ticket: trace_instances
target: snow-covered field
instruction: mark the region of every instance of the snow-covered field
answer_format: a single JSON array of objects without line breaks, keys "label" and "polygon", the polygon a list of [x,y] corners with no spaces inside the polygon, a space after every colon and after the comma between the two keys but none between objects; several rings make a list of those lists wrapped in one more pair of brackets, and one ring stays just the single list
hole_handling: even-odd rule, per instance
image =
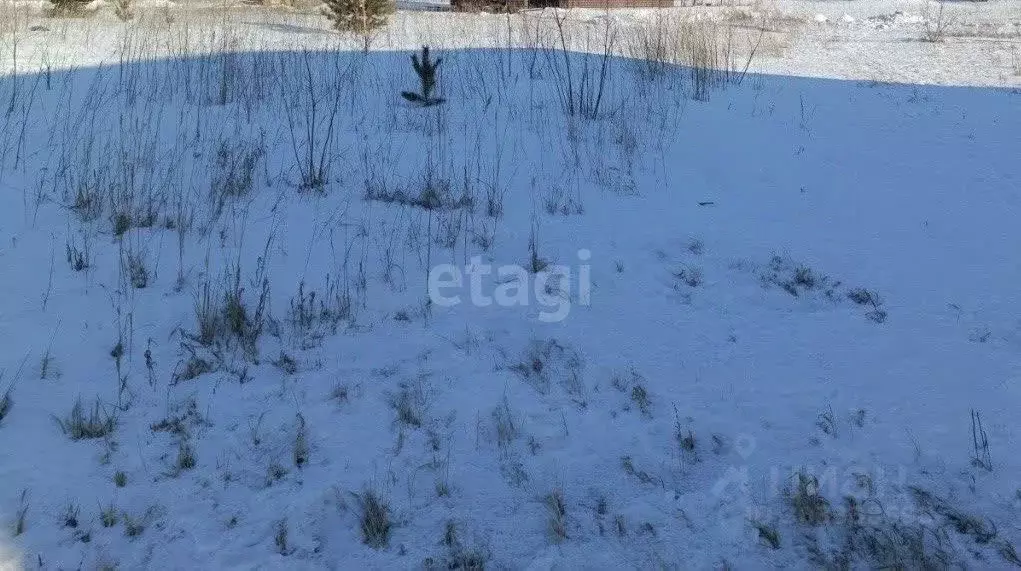
[{"label": "snow-covered field", "polygon": [[[30,5],[3,8],[0,32],[0,467],[0,569],[643,568],[1007,568],[1021,566],[1021,293],[1021,106],[1011,3],[959,6],[958,32],[935,44],[917,41],[922,27],[907,4],[821,3],[669,11],[575,12],[561,39],[549,12],[512,16],[400,13],[365,55],[307,11],[143,6],[140,22],[121,25],[107,11],[74,21],[44,18]],[[441,59],[437,106],[416,107],[399,96],[419,86],[406,50],[428,41]],[[658,56],[668,64],[602,54],[609,36],[613,54]],[[723,61],[728,72],[672,64]],[[903,10],[880,27],[870,13]],[[974,87],[897,84],[893,79]]]}]

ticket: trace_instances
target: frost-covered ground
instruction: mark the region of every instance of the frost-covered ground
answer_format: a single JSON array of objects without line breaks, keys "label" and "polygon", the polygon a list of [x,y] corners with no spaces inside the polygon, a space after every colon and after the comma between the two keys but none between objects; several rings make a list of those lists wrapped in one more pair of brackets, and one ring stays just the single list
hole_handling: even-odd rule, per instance
[{"label": "frost-covered ground", "polygon": [[[402,14],[369,55],[353,52],[314,17],[254,9],[173,16],[156,7],[127,27],[102,14],[74,22],[24,15],[3,22],[0,116],[0,568],[520,568],[1007,567],[1021,565],[1014,546],[1021,542],[1021,387],[1020,224],[1021,94],[1012,89],[884,84],[894,64],[851,81],[742,73],[753,30],[738,33],[730,74],[561,51],[551,19]],[[440,49],[439,106],[418,109],[397,95],[418,86],[406,53],[384,50],[437,39],[440,48],[477,43],[491,49]],[[816,23],[809,14],[774,51],[757,51],[750,69],[823,75],[828,62],[798,67],[792,49],[841,16]],[[943,83],[1017,83],[1007,66],[982,72],[911,69],[912,77]],[[704,47],[678,40],[660,55],[682,62],[699,50],[722,51],[720,28],[688,25]],[[565,44],[599,53],[606,21],[568,25]],[[630,27],[618,37],[617,51],[636,54],[639,35]]]}]

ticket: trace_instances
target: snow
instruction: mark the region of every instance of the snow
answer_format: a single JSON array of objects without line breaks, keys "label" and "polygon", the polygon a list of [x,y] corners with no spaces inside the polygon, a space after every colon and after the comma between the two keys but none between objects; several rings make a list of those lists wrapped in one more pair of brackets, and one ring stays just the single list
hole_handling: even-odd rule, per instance
[{"label": "snow", "polygon": [[[923,526],[957,561],[976,569],[1008,567],[1007,546],[1021,542],[1021,435],[1019,245],[1021,99],[1006,62],[990,63],[984,46],[962,40],[934,46],[892,40],[918,33],[916,20],[896,16],[882,30],[853,3],[783,5],[804,22],[821,13],[827,20],[784,36],[784,52],[755,56],[750,75],[735,74],[699,99],[689,70],[670,66],[660,75],[634,60],[612,58],[598,113],[570,115],[563,102],[563,54],[519,47],[549,16],[399,15],[366,55],[327,31],[323,18],[265,10],[198,11],[167,24],[155,10],[127,27],[104,16],[70,22],[26,16],[1,30],[0,239],[0,399],[9,386],[12,403],[0,425],[0,568],[419,568],[478,552],[490,568],[813,568],[816,549],[832,561],[849,532],[845,497],[855,496],[875,526]],[[217,305],[236,277],[252,328],[264,298],[263,328],[252,346],[225,333],[203,344],[195,315],[205,286]],[[441,105],[418,109],[398,96],[418,86],[405,50],[436,38]],[[799,470],[816,476],[835,518],[816,527],[798,520],[786,492]],[[386,548],[374,549],[363,542],[358,496],[370,488],[388,501],[393,526]],[[59,428],[78,398],[117,417],[107,437],[72,440]],[[451,288],[461,304],[428,303],[429,272],[443,265],[468,275],[482,263],[494,271]],[[988,435],[991,470],[973,463],[972,410]],[[569,28],[578,47],[607,21],[580,10]],[[947,505],[996,528],[995,539],[952,525]],[[597,54],[569,56],[575,88],[601,63]],[[308,189],[308,140],[328,169],[325,184]],[[623,26],[650,20],[647,12],[622,11],[610,23]],[[572,278],[559,284],[547,271],[533,273],[536,256]],[[528,302],[499,302],[510,286],[515,274]],[[869,38],[899,46],[898,57],[869,50]],[[777,530],[780,548],[766,546],[755,524]],[[85,217],[90,192],[104,197],[97,217]],[[295,312],[311,290],[328,305]],[[559,520],[546,499],[558,489],[566,507]],[[898,77],[979,87],[888,83]],[[118,211],[136,220],[122,234],[115,228]],[[144,260],[145,288],[131,269],[134,256]],[[184,444],[195,452],[193,468],[178,461]],[[119,521],[104,527],[100,513],[112,506]],[[913,486],[943,499],[920,502]],[[442,543],[450,521],[459,539]],[[855,37],[827,44],[828,33]]]}]

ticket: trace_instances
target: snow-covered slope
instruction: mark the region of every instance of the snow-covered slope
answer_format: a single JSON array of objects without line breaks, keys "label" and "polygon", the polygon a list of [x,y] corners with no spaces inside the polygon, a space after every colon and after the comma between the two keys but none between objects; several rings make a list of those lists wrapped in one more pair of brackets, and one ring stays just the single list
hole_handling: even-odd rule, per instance
[{"label": "snow-covered slope", "polygon": [[1018,366],[1021,362],[1019,100],[1017,92],[734,74],[728,77],[599,56],[566,55],[554,49],[442,51],[439,106],[415,108],[397,94],[418,87],[407,53],[232,52],[8,76],[0,78],[0,371],[0,396],[10,393],[0,426],[0,554],[18,568],[404,568],[477,564],[498,568],[734,568],[964,564],[979,569],[1015,565],[1021,503]]}]

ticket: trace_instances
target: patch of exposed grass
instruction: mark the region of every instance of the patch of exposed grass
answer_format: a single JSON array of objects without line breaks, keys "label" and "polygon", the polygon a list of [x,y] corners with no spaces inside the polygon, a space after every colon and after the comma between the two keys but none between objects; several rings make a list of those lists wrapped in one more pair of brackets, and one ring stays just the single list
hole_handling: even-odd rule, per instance
[{"label": "patch of exposed grass", "polygon": [[877,323],[882,323],[886,321],[887,313],[882,307],[883,302],[879,294],[874,291],[859,287],[850,289],[847,293],[847,296],[850,301],[858,305],[867,307],[866,316],[869,319]]},{"label": "patch of exposed grass", "polygon": [[337,383],[332,390],[330,394],[330,398],[339,404],[343,404],[349,402],[351,397],[351,389],[347,383]]},{"label": "patch of exposed grass", "polygon": [[644,416],[651,416],[651,401],[648,393],[643,383],[639,382],[634,382],[632,386],[631,395],[630,394],[631,400],[639,409]]},{"label": "patch of exposed grass", "polygon": [[794,486],[787,489],[787,498],[793,510],[796,520],[800,523],[815,526],[828,522],[831,516],[830,505],[827,499],[820,494],[818,479],[814,476],[809,475],[804,472],[797,472],[797,481]]},{"label": "patch of exposed grass", "polygon": [[562,490],[558,488],[554,490],[545,496],[544,501],[548,514],[548,530],[554,542],[558,543],[562,542],[568,538],[567,527],[567,513],[566,504]]},{"label": "patch of exposed grass", "polygon": [[197,459],[193,447],[187,442],[182,440],[179,444],[177,457],[175,462],[175,466],[178,471],[185,471],[193,469],[197,464]]},{"label": "patch of exposed grass", "polygon": [[150,273],[146,264],[145,255],[143,252],[135,251],[129,251],[125,253],[123,263],[130,285],[136,289],[144,289],[150,284]]},{"label": "patch of exposed grass", "polygon": [[62,526],[66,528],[77,528],[79,524],[79,518],[80,510],[79,506],[73,503],[71,503],[66,506],[61,518]]},{"label": "patch of exposed grass", "polygon": [[584,391],[581,359],[577,352],[571,348],[561,344],[556,339],[548,339],[544,341],[532,340],[525,349],[520,360],[509,367],[538,392],[542,394],[548,394],[552,387],[553,380],[557,378],[567,392],[577,395]]},{"label": "patch of exposed grass", "polygon": [[621,466],[625,473],[636,478],[643,484],[657,484],[661,483],[661,480],[645,471],[637,468],[634,464],[633,459],[629,456],[623,456],[621,459]]},{"label": "patch of exposed grass", "polygon": [[415,428],[419,428],[423,425],[424,421],[426,402],[424,391],[421,386],[413,386],[403,385],[399,393],[390,399],[390,404],[396,413],[396,421],[401,425]]},{"label": "patch of exposed grass", "polygon": [[105,528],[109,528],[115,526],[119,520],[119,512],[113,504],[100,508],[100,523]]},{"label": "patch of exposed grass", "polygon": [[359,522],[363,543],[374,549],[381,549],[388,546],[393,525],[390,518],[390,507],[387,501],[381,497],[377,492],[371,489],[367,489],[360,494],[355,494],[360,510]]},{"label": "patch of exposed grass", "polygon": [[309,454],[308,435],[304,417],[299,414],[297,418],[297,427],[292,456],[295,466],[300,469],[308,462]]},{"label": "patch of exposed grass", "polygon": [[287,375],[294,375],[298,370],[298,365],[295,359],[285,352],[281,351],[278,358],[271,363]]},{"label": "patch of exposed grass", "polygon": [[510,445],[519,435],[519,430],[509,405],[506,394],[501,402],[493,411],[492,415],[496,432],[497,444],[502,449]]},{"label": "patch of exposed grass", "polygon": [[469,210],[473,209],[475,202],[469,194],[458,194],[452,190],[452,186],[449,180],[436,178],[427,174],[420,182],[420,189],[412,188],[404,189],[377,185],[367,185],[364,200],[419,208],[427,211],[432,210],[446,211],[464,209]]},{"label": "patch of exposed grass", "polygon": [[757,530],[759,538],[763,543],[772,549],[779,549],[781,545],[781,542],[779,533],[775,527],[761,522],[753,520],[751,523],[753,527]]},{"label": "patch of exposed grass", "polygon": [[124,532],[125,536],[131,538],[139,536],[144,532],[146,525],[144,519],[140,518],[137,518],[126,513],[122,513],[122,517],[124,525]]},{"label": "patch of exposed grass", "polygon": [[288,526],[286,520],[280,520],[277,524],[277,529],[274,538],[274,543],[277,553],[285,556],[290,553]]},{"label": "patch of exposed grass", "polygon": [[116,426],[116,417],[112,414],[106,412],[98,398],[86,414],[86,409],[80,397],[66,417],[55,419],[63,433],[73,440],[102,438],[112,434]]},{"label": "patch of exposed grass", "polygon": [[10,412],[14,403],[12,396],[12,387],[8,387],[0,396],[0,426]]},{"label": "patch of exposed grass", "polygon": [[702,285],[704,280],[702,271],[700,268],[692,266],[688,266],[682,268],[674,273],[674,276],[680,281],[691,288],[696,288]]},{"label": "patch of exposed grass", "polygon": [[207,424],[207,422],[198,411],[198,402],[193,398],[189,398],[184,401],[173,405],[173,411],[165,418],[150,425],[150,429],[154,432],[164,432],[182,438],[187,438],[189,434],[189,427]]},{"label": "patch of exposed grass", "polygon": [[27,526],[27,514],[29,507],[27,499],[28,495],[28,490],[26,489],[22,491],[20,498],[20,504],[15,515],[15,520],[11,530],[14,537],[17,537],[23,534]]},{"label": "patch of exposed grass", "polygon": [[353,315],[353,306],[350,293],[327,276],[324,294],[319,294],[313,290],[306,290],[304,282],[300,282],[297,294],[291,298],[287,319],[293,333],[301,342],[303,347],[313,347],[328,334],[335,334],[340,323],[351,319]]},{"label": "patch of exposed grass", "polygon": [[428,570],[453,569],[469,571],[483,571],[489,558],[488,550],[478,547],[466,547],[461,540],[457,525],[452,521],[448,521],[444,527],[444,532],[440,543],[447,548],[446,556],[438,559],[427,558],[423,566]]},{"label": "patch of exposed grass", "polygon": [[255,281],[257,294],[254,298],[254,303],[250,303],[241,279],[241,265],[235,265],[225,273],[224,284],[215,293],[208,282],[203,283],[195,301],[194,308],[197,331],[189,337],[203,346],[221,346],[232,347],[239,346],[249,356],[254,358],[257,354],[257,342],[266,328],[269,293],[269,281],[259,273]]},{"label": "patch of exposed grass", "polygon": [[969,514],[954,506],[946,500],[918,486],[909,486],[908,490],[916,504],[925,511],[941,516],[960,534],[971,536],[977,544],[989,544],[997,535],[996,527],[989,521],[974,515]]},{"label": "patch of exposed grass", "polygon": [[192,354],[187,360],[183,362],[183,367],[180,362],[177,368],[173,374],[172,379],[174,383],[192,380],[200,376],[214,371],[216,369],[211,362],[194,354]]}]

